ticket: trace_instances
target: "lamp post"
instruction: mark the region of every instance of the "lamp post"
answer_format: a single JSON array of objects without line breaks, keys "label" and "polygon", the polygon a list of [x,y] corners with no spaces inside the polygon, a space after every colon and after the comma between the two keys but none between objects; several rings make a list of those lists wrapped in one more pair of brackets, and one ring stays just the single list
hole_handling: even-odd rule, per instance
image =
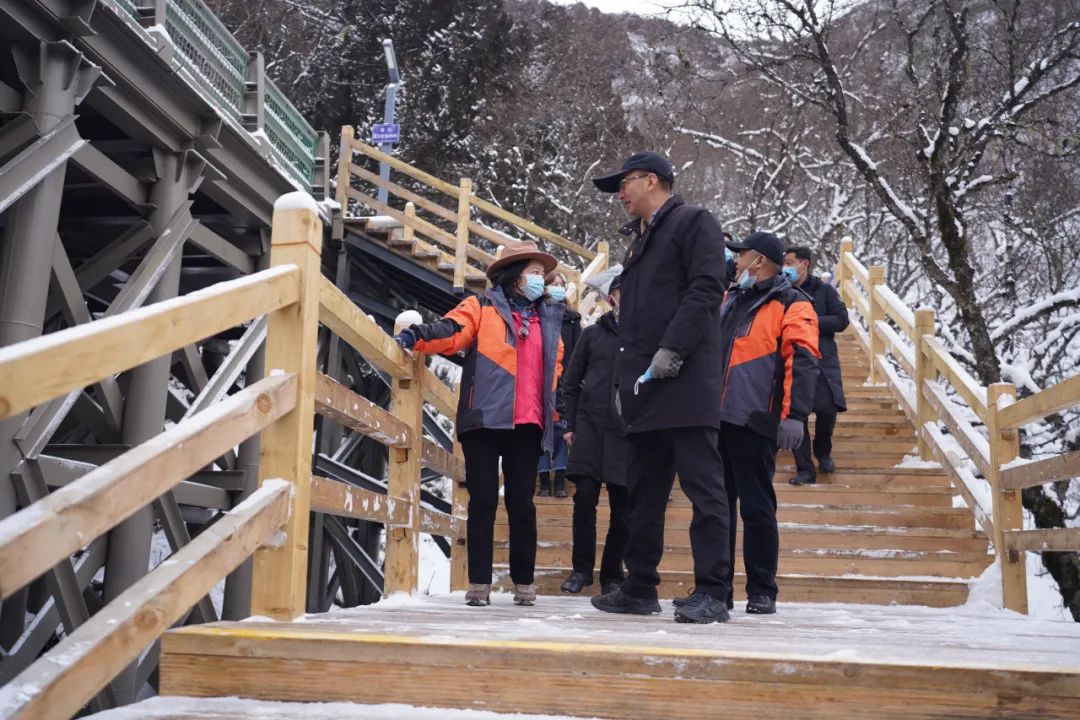
[{"label": "lamp post", "polygon": [[[384,39],[382,42],[389,75],[389,84],[385,87],[384,124],[393,124],[395,119],[396,96],[398,86],[400,82],[400,76],[392,39]],[[388,183],[390,174],[390,167],[386,162],[380,162],[380,178]],[[388,201],[388,188],[384,186],[379,188],[377,200],[385,205]],[[378,146],[383,152],[389,154],[392,150],[392,143],[383,143]]]}]

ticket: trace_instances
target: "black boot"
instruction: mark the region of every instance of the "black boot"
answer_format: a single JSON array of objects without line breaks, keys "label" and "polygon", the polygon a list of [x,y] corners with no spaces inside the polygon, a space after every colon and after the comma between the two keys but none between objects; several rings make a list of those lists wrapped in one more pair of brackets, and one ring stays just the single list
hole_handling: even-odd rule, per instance
[{"label": "black boot", "polygon": [[574,571],[564,581],[561,586],[561,591],[565,593],[574,594],[580,593],[584,587],[593,585],[593,578],[585,573]]},{"label": "black boot", "polygon": [[746,608],[746,614],[776,614],[776,605],[774,599],[763,595],[757,595],[748,597]]},{"label": "black boot", "polygon": [[547,472],[538,474],[539,485],[537,495],[541,497],[547,497],[551,495],[551,474]]},{"label": "black boot", "polygon": [[796,486],[814,484],[816,483],[816,475],[813,470],[800,470],[794,477],[789,480],[789,483]]},{"label": "black boot", "polygon": [[836,465],[831,456],[826,456],[818,459],[818,465],[822,472],[829,474],[836,472]]},{"label": "black boot", "polygon": [[553,493],[555,497],[564,498],[568,496],[566,484],[565,473],[563,470],[556,470],[554,476],[554,488]]},{"label": "black boot", "polygon": [[730,617],[725,601],[720,600],[704,592],[695,592],[687,602],[675,609],[674,618],[676,622],[704,624],[716,622],[727,622]]}]

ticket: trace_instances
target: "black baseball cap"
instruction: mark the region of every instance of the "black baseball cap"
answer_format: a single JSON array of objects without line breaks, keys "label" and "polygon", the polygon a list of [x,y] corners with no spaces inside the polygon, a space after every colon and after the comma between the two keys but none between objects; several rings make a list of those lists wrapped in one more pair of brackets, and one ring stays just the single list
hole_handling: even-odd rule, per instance
[{"label": "black baseball cap", "polygon": [[636,153],[630,156],[623,165],[622,169],[593,179],[594,185],[601,191],[607,193],[615,193],[619,191],[619,184],[625,174],[633,170],[643,170],[654,174],[670,183],[674,183],[674,170],[670,162],[660,154],[655,152],[645,151]]},{"label": "black baseball cap", "polygon": [[611,295],[617,290],[621,288],[622,280],[622,276],[621,274],[614,277],[610,282],[607,291],[607,295]]},{"label": "black baseball cap", "polygon": [[728,248],[734,251],[754,250],[778,265],[783,265],[785,253],[784,243],[772,233],[758,231],[750,234],[742,242],[729,241],[725,243]]}]

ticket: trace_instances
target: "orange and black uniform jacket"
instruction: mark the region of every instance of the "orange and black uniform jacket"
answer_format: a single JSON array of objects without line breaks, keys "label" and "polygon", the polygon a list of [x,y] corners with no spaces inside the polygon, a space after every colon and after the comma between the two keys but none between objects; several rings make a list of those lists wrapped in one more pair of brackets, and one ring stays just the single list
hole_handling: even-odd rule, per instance
[{"label": "orange and black uniform jacket", "polygon": [[[488,289],[483,295],[466,298],[440,320],[429,324],[412,326],[419,338],[414,349],[425,354],[451,354],[465,351],[456,428],[457,435],[476,429],[513,429],[517,368],[517,338],[510,306],[501,289]],[[552,453],[556,389],[561,371],[563,351],[561,332],[564,305],[540,302],[536,305],[543,341],[544,392],[543,449]]]},{"label": "orange and black uniform jacket", "polygon": [[804,421],[812,410],[819,369],[818,320],[811,298],[793,286],[787,276],[780,275],[743,290],[728,290],[721,308],[721,332],[725,341],[723,362],[724,384],[721,399],[721,415],[724,422],[746,427],[767,437],[775,438],[780,420],[788,418]]}]

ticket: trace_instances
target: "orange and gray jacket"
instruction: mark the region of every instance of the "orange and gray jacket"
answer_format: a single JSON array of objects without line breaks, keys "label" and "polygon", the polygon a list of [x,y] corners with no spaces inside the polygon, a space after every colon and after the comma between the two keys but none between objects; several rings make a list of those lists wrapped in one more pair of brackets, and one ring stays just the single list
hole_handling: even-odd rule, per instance
[{"label": "orange and gray jacket", "polygon": [[[517,368],[517,337],[509,303],[500,289],[488,289],[483,295],[466,298],[440,320],[433,323],[413,327],[419,338],[415,349],[426,354],[450,354],[465,351],[456,427],[457,436],[474,429],[513,429]],[[553,453],[553,425],[556,389],[561,369],[563,350],[561,331],[564,305],[541,302],[536,305],[541,325],[545,390],[544,405],[543,449]]]},{"label": "orange and gray jacket", "polygon": [[813,409],[815,391],[819,372],[818,319],[811,298],[791,284],[787,277],[779,275],[745,290],[728,290],[721,307],[721,330],[724,341],[723,371],[724,385],[721,397],[721,415],[724,422],[746,427],[774,439],[780,420],[788,418],[803,421]]}]

